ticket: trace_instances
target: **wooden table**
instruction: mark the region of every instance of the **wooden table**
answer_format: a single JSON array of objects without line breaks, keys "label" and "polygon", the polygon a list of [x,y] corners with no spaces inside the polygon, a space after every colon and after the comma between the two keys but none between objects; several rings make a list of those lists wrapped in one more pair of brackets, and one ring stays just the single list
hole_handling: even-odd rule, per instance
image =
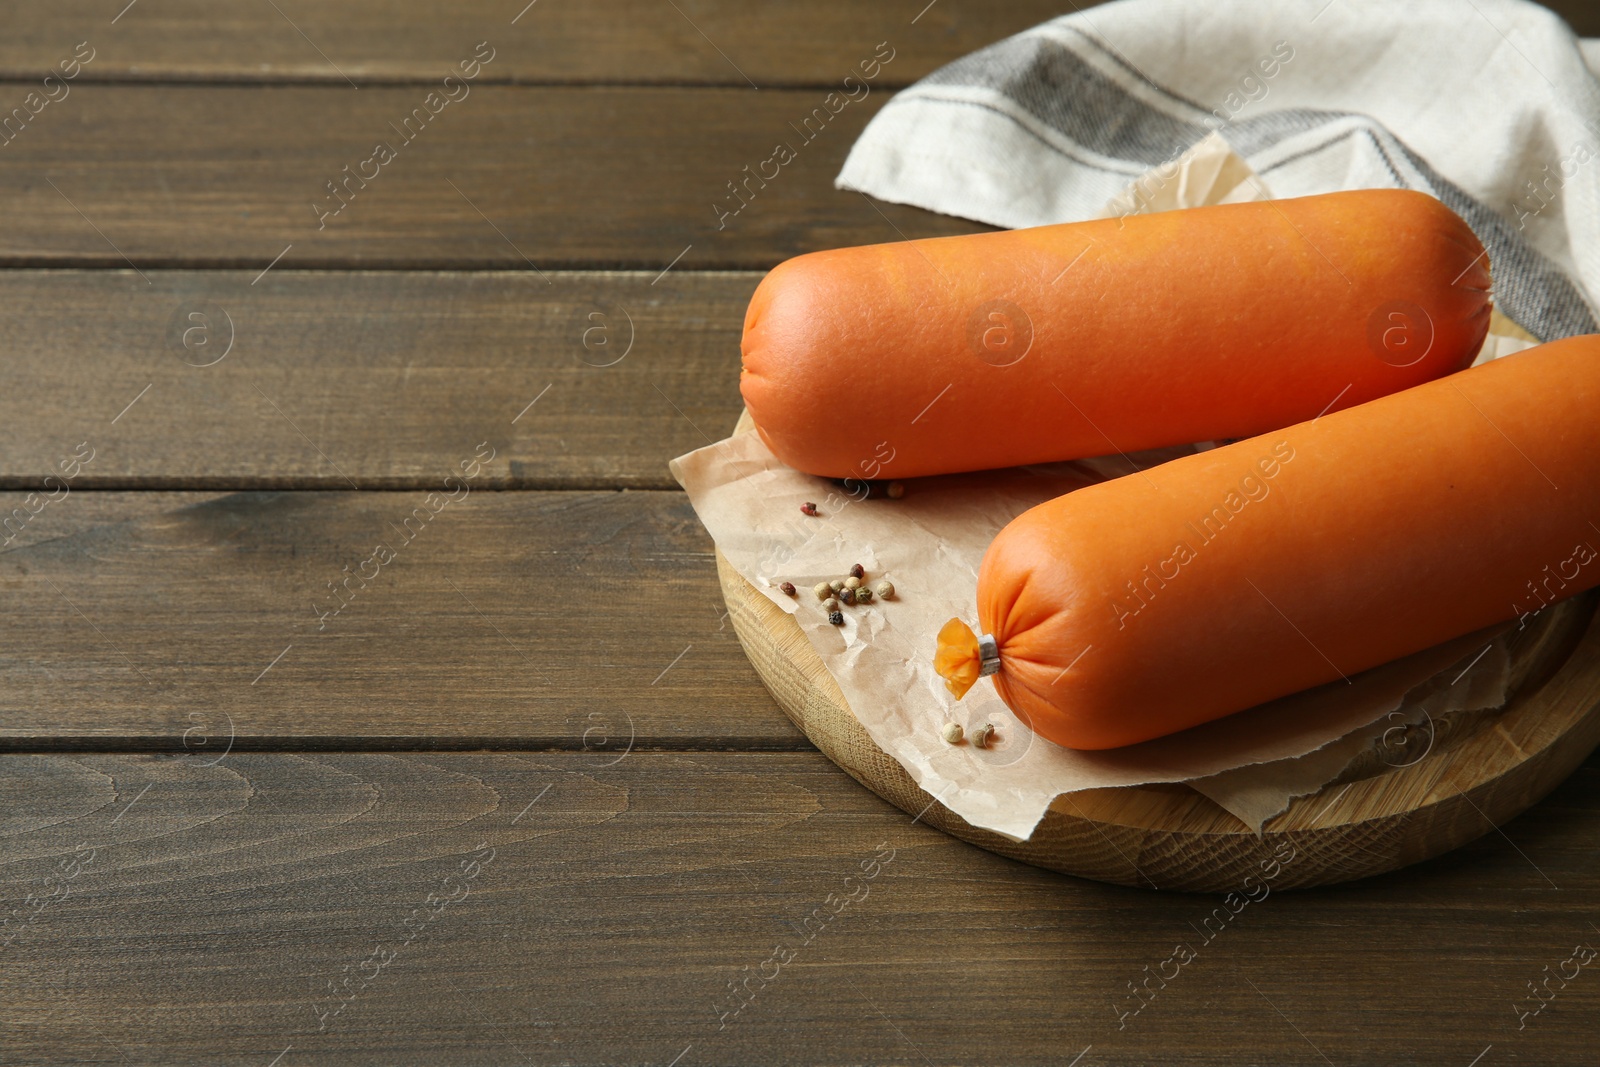
[{"label": "wooden table", "polygon": [[[0,418],[6,545],[0,555],[0,1062],[141,1064],[548,1063],[672,1064],[1595,1063],[1600,979],[1572,962],[1576,945],[1600,945],[1600,759],[1591,759],[1545,803],[1448,857],[1375,880],[1239,903],[1084,883],[1003,860],[920,825],[858,786],[808,744],[759,685],[722,612],[708,539],[665,469],[668,458],[725,435],[735,420],[742,309],[763,270],[793,253],[843,244],[974,231],[975,225],[835,191],[830,183],[855,135],[892,91],[956,56],[1057,13],[1049,2],[748,5],[722,0],[201,3],[195,0],[59,0],[8,12],[0,47],[0,104],[15,111],[0,153],[0,291],[7,355]],[[894,50],[865,100],[852,104],[734,216],[728,189],[882,41]]]}]

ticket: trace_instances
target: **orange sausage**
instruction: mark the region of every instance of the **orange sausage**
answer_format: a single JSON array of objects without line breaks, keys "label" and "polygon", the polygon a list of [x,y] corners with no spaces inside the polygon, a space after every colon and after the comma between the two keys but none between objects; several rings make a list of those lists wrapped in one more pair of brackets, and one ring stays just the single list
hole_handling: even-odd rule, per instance
[{"label": "orange sausage", "polygon": [[[1032,508],[1006,525],[987,550],[977,579],[978,620],[999,646],[997,690],[1008,706],[1040,735],[1070,748],[1101,750],[1161,736],[1366,669],[1501,621],[1518,618],[1600,583],[1600,430],[1600,334],[1553,342],[1364,405],[1079,490]],[[943,633],[938,666],[958,695],[978,674],[959,624]]]},{"label": "orange sausage", "polygon": [[1469,364],[1482,343],[1490,316],[1488,267],[1482,246],[1467,225],[1436,199],[1410,190],[1369,190],[811,253],[780,264],[758,285],[744,322],[741,392],[761,437],[778,458],[803,472],[830,477],[907,477],[1078,458],[1202,441],[1251,436],[1412,386]]}]

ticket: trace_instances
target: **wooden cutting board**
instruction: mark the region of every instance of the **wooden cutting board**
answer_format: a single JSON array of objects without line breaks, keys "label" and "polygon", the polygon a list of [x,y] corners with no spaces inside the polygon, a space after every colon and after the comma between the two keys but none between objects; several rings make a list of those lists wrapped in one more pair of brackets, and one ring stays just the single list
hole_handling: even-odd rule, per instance
[{"label": "wooden cutting board", "polygon": [[[1536,617],[1511,645],[1513,692],[1504,710],[1447,717],[1422,736],[1409,736],[1354,766],[1319,792],[1298,798],[1258,836],[1230,812],[1183,784],[1096,789],[1057,797],[1029,840],[1019,843],[969,824],[919,788],[902,766],[873,742],[795,620],[756,590],[717,552],[719,578],[731,620],[749,659],[783,710],[821,751],[869,789],[925,823],[991,851],[1051,870],[1124,885],[1173,890],[1225,892],[1256,885],[1270,871],[1272,888],[1310,887],[1365,877],[1431,858],[1483,835],[1536,803],[1573,771],[1600,742],[1600,628],[1594,592],[1564,602]],[[734,433],[754,429],[745,413]]]}]

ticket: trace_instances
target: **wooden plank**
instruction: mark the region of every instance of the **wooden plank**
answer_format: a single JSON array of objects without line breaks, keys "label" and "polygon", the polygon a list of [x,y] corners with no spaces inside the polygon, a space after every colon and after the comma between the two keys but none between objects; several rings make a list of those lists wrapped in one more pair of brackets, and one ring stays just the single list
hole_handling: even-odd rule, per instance
[{"label": "wooden plank", "polygon": [[[176,509],[195,505],[214,499],[222,494],[159,491],[123,492],[73,492],[68,485],[71,506],[64,506],[67,500],[58,498],[21,522],[11,510],[29,503],[25,491],[0,495],[0,554],[43,542],[82,533],[99,526],[155,517]],[[7,518],[11,520],[11,526],[2,525]]]},{"label": "wooden plank", "polygon": [[498,53],[485,81],[532,83],[678,83],[768,87],[836,84],[886,39],[898,52],[882,83],[900,86],[977,48],[1060,14],[1060,5],[1041,0],[1014,0],[1003,5],[984,5],[975,0],[902,0],[865,6],[838,0],[753,5],[732,0],[612,0],[605,2],[527,4],[527,0],[461,0],[446,7],[420,2],[282,0],[217,8],[200,0],[140,0],[112,22],[120,6],[85,0],[59,0],[12,11],[0,48],[0,78],[42,78],[82,40],[90,40],[98,53],[79,78],[100,80],[311,81],[335,84],[436,81],[481,40],[490,40]]},{"label": "wooden plank", "polygon": [[533,88],[482,85],[430,116],[426,88],[190,87],[85,84],[42,112],[6,145],[0,192],[10,207],[0,239],[0,266],[237,267],[256,273],[268,267],[495,268],[527,271],[530,285],[544,283],[538,272],[567,267],[628,267],[647,270],[765,268],[802,251],[910,237],[975,232],[984,226],[903,206],[879,204],[831,186],[850,146],[889,94],[873,93],[830,114],[824,90]]},{"label": "wooden plank", "polygon": [[[428,3],[276,1],[275,6],[242,3],[220,11],[202,0],[139,0],[113,20],[99,0],[58,0],[11,11],[6,34],[0,38],[0,79],[34,80],[52,71],[80,40],[92,41],[98,54],[79,76],[83,80],[313,81],[345,86],[347,77],[363,85],[436,79],[480,39],[491,39],[506,58],[484,80],[527,83],[678,83],[747,86],[746,77],[762,87],[836,84],[884,39],[899,49],[895,67],[884,74],[884,86],[901,86],[975,49],[1063,13],[1061,5],[1043,0],[1014,0],[1003,5],[983,5],[974,0],[906,0],[868,5],[831,0],[755,5],[729,0],[678,0],[675,7],[650,0],[549,4],[525,8],[523,3],[459,0],[446,11]],[[1585,0],[1545,0],[1583,36],[1600,35],[1600,10]]]},{"label": "wooden plank", "polygon": [[[666,466],[671,458],[726,436],[739,415],[739,346],[744,310],[759,274],[733,273],[551,273],[549,285],[523,273],[320,273],[277,268],[253,284],[255,272],[149,272],[150,285],[128,271],[0,271],[12,358],[0,406],[0,489],[37,489],[82,442],[94,453],[70,488],[411,488],[436,485],[465,449],[487,439],[500,451],[485,480],[498,488],[677,488]],[[21,492],[0,496],[0,516],[23,503]]]},{"label": "wooden plank", "polygon": [[2,758],[0,917],[0,1055],[12,1062],[297,1064],[422,1062],[589,1063],[860,1063],[1173,1064],[1258,1063],[1591,1063],[1600,1028],[1600,982],[1579,967],[1538,1016],[1527,985],[1574,972],[1573,947],[1600,943],[1592,924],[1600,873],[1592,844],[1600,815],[1600,762],[1591,760],[1543,806],[1447,857],[1396,874],[1326,891],[1274,892],[1267,880],[1231,900],[1118,888],[1051,875],[960,844],[878,801],[817,754],[636,754],[605,768],[587,754],[232,754],[215,766],[195,757],[20,755]]},{"label": "wooden plank", "polygon": [[[681,493],[491,493],[476,479],[445,479],[463,461],[474,471],[477,441],[443,444],[433,489],[408,492],[237,493],[144,518],[93,527],[0,554],[0,738],[9,748],[127,746],[178,749],[200,735],[248,747],[545,747],[615,751],[626,746],[810,748],[754,675],[725,616],[706,534]],[[24,533],[53,532],[89,494],[74,493],[31,516]]]},{"label": "wooden plank", "polygon": [[[900,87],[973,50],[1063,13],[1062,5],[1042,0],[1014,0],[1003,5],[984,5],[975,0],[905,0],[867,5],[831,0],[753,5],[732,0],[677,0],[675,7],[652,0],[543,4],[530,7],[508,0],[460,0],[447,10],[421,2],[278,0],[273,4],[238,4],[220,11],[203,0],[138,0],[114,20],[100,0],[58,0],[11,10],[0,44],[0,80],[40,80],[87,39],[96,56],[78,77],[82,81],[316,82],[342,86],[437,80],[480,40],[491,40],[499,52],[495,64],[480,76],[485,82],[560,84],[631,83],[780,87],[836,85],[884,40],[897,49],[896,61],[879,78],[884,87]],[[1585,0],[1546,0],[1582,36],[1600,35],[1600,10]]]}]

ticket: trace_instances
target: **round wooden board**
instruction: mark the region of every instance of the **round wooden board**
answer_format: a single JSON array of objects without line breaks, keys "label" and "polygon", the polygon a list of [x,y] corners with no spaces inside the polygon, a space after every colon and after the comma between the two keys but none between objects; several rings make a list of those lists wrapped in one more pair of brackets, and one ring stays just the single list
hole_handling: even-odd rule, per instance
[{"label": "round wooden board", "polygon": [[[1258,836],[1232,814],[1186,785],[1156,785],[1083,791],[1057,797],[1029,840],[1020,843],[971,825],[923,791],[897,761],[879,748],[849,709],[844,696],[794,619],[752,587],[717,551],[718,574],[731,620],[751,663],[784,711],[821,751],[860,782],[901,809],[964,841],[1043,868],[1117,884],[1172,890],[1220,892],[1239,888],[1288,843],[1295,857],[1271,881],[1275,888],[1310,887],[1365,877],[1428,859],[1475,839],[1534,804],[1568,776],[1600,742],[1600,625],[1594,593],[1575,598],[1542,613],[1513,648],[1514,693],[1503,712],[1466,718],[1460,731],[1440,731],[1425,756],[1400,768],[1374,761],[1366,777],[1343,777],[1317,793],[1298,798]],[[734,432],[751,429],[745,414]]]}]

